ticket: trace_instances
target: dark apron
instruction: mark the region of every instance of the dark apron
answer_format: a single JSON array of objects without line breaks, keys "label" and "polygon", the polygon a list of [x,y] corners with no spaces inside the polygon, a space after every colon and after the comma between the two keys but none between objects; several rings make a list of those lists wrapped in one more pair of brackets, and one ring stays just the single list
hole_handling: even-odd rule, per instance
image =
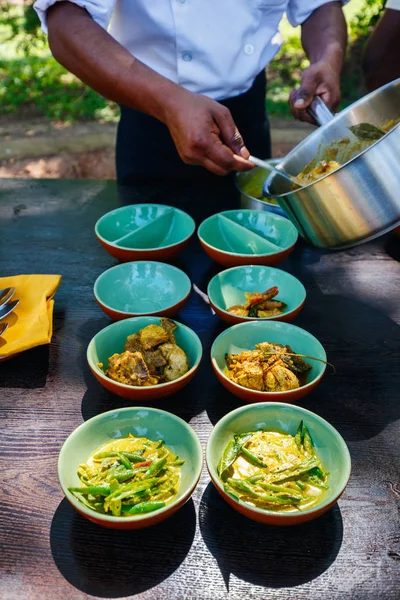
[{"label": "dark apron", "polygon": [[[220,177],[199,166],[186,165],[179,156],[167,127],[157,119],[135,110],[121,106],[121,115],[117,133],[116,156],[117,178],[120,184],[152,183],[161,182],[207,181],[211,183]],[[266,96],[266,78],[264,70],[256,78],[250,90],[243,94],[220,102],[229,109],[249,151],[256,156],[268,159],[271,155],[271,147],[269,125],[265,110]]]}]

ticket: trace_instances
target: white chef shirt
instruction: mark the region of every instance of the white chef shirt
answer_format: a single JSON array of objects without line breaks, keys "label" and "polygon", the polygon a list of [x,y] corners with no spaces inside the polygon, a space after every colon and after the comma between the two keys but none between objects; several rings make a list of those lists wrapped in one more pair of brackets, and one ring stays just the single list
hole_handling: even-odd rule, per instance
[{"label": "white chef shirt", "polygon": [[400,0],[389,0],[386,2],[385,9],[388,8],[396,10],[400,10]]},{"label": "white chef shirt", "polygon": [[[222,99],[235,96],[248,90],[259,72],[263,70],[280,48],[279,23],[285,11],[292,26],[296,26],[304,22],[314,10],[330,0],[69,0],[87,10],[94,20],[105,29],[134,56],[157,72],[193,92],[203,94],[215,99]],[[46,10],[58,0],[37,0],[34,6],[46,32]]]}]

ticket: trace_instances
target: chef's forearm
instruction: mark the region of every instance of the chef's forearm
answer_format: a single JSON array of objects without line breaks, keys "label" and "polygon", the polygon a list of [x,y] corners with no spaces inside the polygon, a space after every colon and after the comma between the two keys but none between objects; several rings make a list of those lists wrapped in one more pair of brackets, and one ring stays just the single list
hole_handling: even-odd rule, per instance
[{"label": "chef's forearm", "polygon": [[48,10],[48,35],[50,48],[56,60],[85,83],[107,98],[120,104],[134,108],[151,115],[165,122],[166,111],[173,107],[177,94],[184,93],[182,88],[154,71],[136,59],[93,20],[85,10],[70,2],[58,2]]},{"label": "chef's forearm", "polygon": [[301,33],[302,44],[311,64],[319,62],[326,62],[330,64],[331,68],[340,73],[343,64],[347,43],[347,29],[341,2],[330,2],[315,10],[307,20],[302,25],[302,35]]}]

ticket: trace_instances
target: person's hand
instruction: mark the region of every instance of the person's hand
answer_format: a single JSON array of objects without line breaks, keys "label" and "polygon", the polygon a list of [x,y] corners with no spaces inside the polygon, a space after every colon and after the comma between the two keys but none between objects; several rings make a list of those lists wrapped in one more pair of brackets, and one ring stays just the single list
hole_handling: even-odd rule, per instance
[{"label": "person's hand", "polygon": [[228,109],[217,102],[205,96],[182,91],[166,111],[165,123],[168,127],[180,157],[186,164],[199,165],[218,175],[226,175],[232,171],[247,171],[254,167],[247,159],[250,155]]},{"label": "person's hand", "polygon": [[307,110],[315,96],[320,96],[333,112],[337,109],[340,99],[340,73],[337,72],[326,62],[321,61],[313,64],[302,72],[301,86],[296,90],[292,90],[289,99],[289,105],[293,115],[296,119],[309,122],[315,124],[315,122],[309,114]]}]

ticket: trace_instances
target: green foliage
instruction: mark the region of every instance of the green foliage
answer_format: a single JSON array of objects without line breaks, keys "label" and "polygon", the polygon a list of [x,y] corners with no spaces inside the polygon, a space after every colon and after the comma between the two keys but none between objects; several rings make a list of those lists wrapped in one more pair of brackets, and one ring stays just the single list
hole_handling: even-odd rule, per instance
[{"label": "green foliage", "polygon": [[[2,6],[0,14],[0,45],[5,51],[0,53],[0,103],[2,113],[44,116],[53,119],[74,120],[100,118],[116,119],[117,107],[91,90],[60,66],[50,55],[46,37],[41,30],[37,16],[30,4],[22,6]],[[285,41],[280,51],[267,68],[268,83],[267,108],[271,116],[289,117],[290,113],[287,101],[290,90],[300,84],[302,70],[309,64],[304,55],[298,33],[284,23]],[[342,76],[342,107],[347,106],[365,93],[362,80],[361,65],[361,57],[365,43],[382,10],[383,0],[353,0],[350,4],[354,6],[353,12],[349,20],[349,45]]]},{"label": "green foliage", "polygon": [[361,37],[364,38],[370,34],[378,19],[384,4],[384,0],[364,0],[361,9],[353,17],[349,22],[348,25],[350,39],[353,38],[353,40]]},{"label": "green foliage", "polygon": [[53,119],[69,121],[84,119],[100,118],[109,119],[116,116],[116,106],[112,104],[83,84],[76,78],[70,74],[51,57],[25,57],[27,58],[4,61],[0,61],[0,102],[3,114],[10,114],[44,116]]}]

